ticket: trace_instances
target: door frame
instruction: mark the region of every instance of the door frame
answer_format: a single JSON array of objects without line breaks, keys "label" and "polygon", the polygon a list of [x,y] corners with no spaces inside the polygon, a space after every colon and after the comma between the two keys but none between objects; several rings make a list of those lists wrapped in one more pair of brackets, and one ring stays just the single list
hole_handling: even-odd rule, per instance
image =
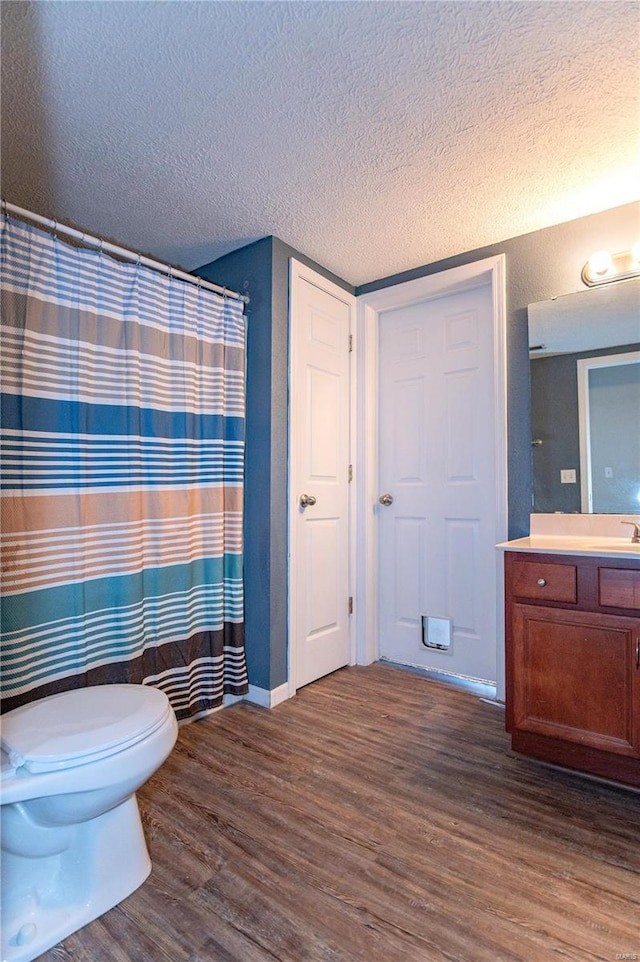
[{"label": "door frame", "polygon": [[[508,533],[507,445],[506,258],[501,254],[361,295],[357,300],[356,359],[356,502],[354,519],[356,562],[354,622],[357,664],[367,665],[379,657],[378,594],[377,590],[378,568],[377,517],[374,510],[378,495],[378,342],[380,313],[431,298],[474,288],[487,279],[491,285],[493,306],[494,400],[498,429],[496,458],[496,520],[495,543],[506,541]],[[496,551],[497,698],[504,699],[504,581],[501,552]]]},{"label": "door frame", "polygon": [[[294,319],[297,308],[299,285],[302,280],[341,300],[350,306],[350,335],[355,342],[355,328],[357,300],[355,296],[291,256],[289,260],[289,311],[288,315],[289,337],[288,394],[288,480],[287,579],[288,591],[287,614],[287,673],[288,697],[293,697],[297,691],[296,682],[297,657],[296,634],[296,616],[300,595],[298,564],[294,556],[296,522],[298,515],[297,493],[292,489],[292,470],[297,441],[292,415],[293,377],[293,361],[296,356],[298,332]],[[354,534],[356,527],[356,485],[351,482],[349,494],[349,552],[348,569],[349,587],[348,594],[353,597],[355,593],[356,541]],[[349,402],[349,462],[355,467],[356,439],[356,406],[355,347],[349,354],[350,397]],[[355,664],[357,655],[356,644],[355,619],[352,615],[349,619],[349,665]]]}]

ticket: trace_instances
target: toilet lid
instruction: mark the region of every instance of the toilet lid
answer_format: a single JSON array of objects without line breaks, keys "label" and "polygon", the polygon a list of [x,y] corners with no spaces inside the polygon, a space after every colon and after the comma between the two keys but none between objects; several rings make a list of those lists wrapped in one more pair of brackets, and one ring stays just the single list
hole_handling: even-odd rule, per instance
[{"label": "toilet lid", "polygon": [[165,694],[158,689],[147,686],[123,684],[88,687],[50,696],[6,713],[2,718],[2,746],[14,768],[24,767],[32,773],[44,773],[91,762],[124,749],[158,728],[173,711]]}]

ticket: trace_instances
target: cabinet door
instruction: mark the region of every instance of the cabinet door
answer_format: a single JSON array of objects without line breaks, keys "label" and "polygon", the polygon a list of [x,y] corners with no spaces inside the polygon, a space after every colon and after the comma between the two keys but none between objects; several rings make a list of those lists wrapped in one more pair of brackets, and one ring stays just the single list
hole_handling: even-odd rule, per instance
[{"label": "cabinet door", "polygon": [[636,619],[525,605],[514,605],[512,623],[512,703],[509,707],[510,730],[528,732],[575,742],[583,746],[640,758],[640,670],[638,663],[640,620]]}]

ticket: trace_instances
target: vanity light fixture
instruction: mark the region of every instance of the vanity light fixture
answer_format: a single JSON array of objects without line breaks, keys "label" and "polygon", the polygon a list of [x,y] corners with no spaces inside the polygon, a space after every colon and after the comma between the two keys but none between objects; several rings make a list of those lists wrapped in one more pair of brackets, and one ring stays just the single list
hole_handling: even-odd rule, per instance
[{"label": "vanity light fixture", "polygon": [[612,254],[604,250],[593,253],[582,269],[582,280],[588,287],[622,280],[640,275],[640,241],[630,250]]}]

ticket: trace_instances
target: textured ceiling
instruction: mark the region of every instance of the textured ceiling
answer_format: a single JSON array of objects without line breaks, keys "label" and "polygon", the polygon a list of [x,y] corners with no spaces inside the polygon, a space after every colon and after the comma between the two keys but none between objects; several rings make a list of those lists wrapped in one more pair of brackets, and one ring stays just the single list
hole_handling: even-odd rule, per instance
[{"label": "textured ceiling", "polygon": [[2,0],[2,195],[12,202],[74,224],[189,269],[272,233],[356,285],[454,254],[637,199],[640,194],[640,6],[635,2],[481,2],[312,2],[93,2]]}]

